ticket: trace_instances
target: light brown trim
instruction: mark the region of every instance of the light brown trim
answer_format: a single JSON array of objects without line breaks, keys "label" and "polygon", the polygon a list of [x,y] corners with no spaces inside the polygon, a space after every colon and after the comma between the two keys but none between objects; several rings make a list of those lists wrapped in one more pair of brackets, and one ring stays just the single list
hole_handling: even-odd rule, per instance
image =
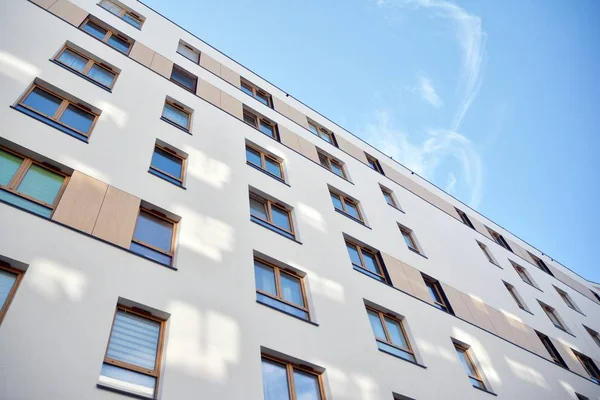
[{"label": "light brown trim", "polygon": [[405,239],[407,236],[409,240],[411,244],[412,245],[407,245],[408,249],[413,251],[419,254],[423,254],[422,253],[414,237],[413,231],[405,227],[398,225],[406,245],[406,241]]},{"label": "light brown trim", "polygon": [[462,352],[475,373],[475,375],[468,374],[468,377],[476,380],[481,383],[482,387],[487,390],[485,383],[471,353],[471,349],[454,342],[453,343],[455,348],[457,352]]},{"label": "light brown trim", "polygon": [[[358,265],[354,264],[351,259],[352,265],[353,265],[364,270],[381,277],[385,282],[390,283],[386,276],[384,271],[383,266],[380,261],[378,252],[372,251],[349,239],[345,239],[346,245],[354,246],[357,250],[362,265]],[[373,256],[376,261],[376,265],[379,272],[380,273],[376,273],[367,269],[366,264],[364,260],[363,253],[367,253]]]},{"label": "light brown trim", "polygon": [[365,152],[364,154],[365,154],[367,161],[367,166],[372,169],[381,174],[385,176],[381,165],[378,159],[370,155]]},{"label": "light brown trim", "polygon": [[134,227],[133,235],[131,241],[141,245],[150,249],[168,256],[171,258],[170,263],[171,267],[173,264],[175,251],[175,247],[177,232],[178,223],[170,219],[162,214],[148,208],[140,206],[136,220],[136,226],[139,218],[142,213],[146,213],[163,220],[169,222],[172,226],[172,231],[170,248],[169,252],[159,248],[135,238],[135,227]]},{"label": "light brown trim", "polygon": [[181,160],[181,170],[180,177],[176,177],[156,167],[150,163],[150,168],[158,172],[178,181],[183,185],[187,166],[187,157],[183,157],[178,153],[167,146],[156,143],[153,151],[153,155],[157,148]]},{"label": "light brown trim", "polygon": [[[142,27],[145,21],[145,19],[141,17],[120,3],[112,0],[101,0],[98,4],[100,7],[123,20],[124,22],[129,23],[123,18],[127,15],[140,22],[140,26],[139,27],[129,24],[135,28],[141,30]],[[102,3],[105,1],[109,2],[118,7],[122,9],[118,14],[107,8],[103,7]]]},{"label": "light brown trim", "polygon": [[311,368],[304,367],[277,357],[262,353],[261,356],[261,363],[263,359],[265,359],[271,362],[279,364],[286,368],[286,373],[287,377],[290,400],[297,400],[296,394],[295,385],[293,374],[294,370],[296,370],[315,376],[317,379],[321,400],[327,400],[324,389],[323,377],[322,373],[315,372],[315,370]]},{"label": "light brown trim", "polygon": [[[107,31],[103,39],[99,39],[110,47],[124,54],[129,55],[135,41],[132,39],[118,32],[113,28],[104,22],[92,17],[90,14],[80,25],[79,27],[82,31],[86,33],[84,27],[89,23],[96,25]],[[126,53],[121,52],[109,44],[109,39],[113,36],[115,36],[129,44],[128,48]],[[96,36],[89,34],[94,37]]]},{"label": "light brown trim", "polygon": [[[170,77],[169,78],[170,81],[186,90],[195,94],[198,86],[198,77],[190,72],[186,70],[182,67],[178,65],[173,63]],[[179,82],[173,79],[173,72],[176,71],[182,75],[186,75],[188,77],[193,79],[194,83],[192,89]]]},{"label": "light brown trim", "polygon": [[[336,147],[338,147],[335,139],[335,135],[330,131],[319,124],[316,123],[311,120],[308,120],[308,130],[314,135],[319,137],[323,140],[332,145]],[[311,127],[315,129],[316,132],[314,132],[310,129]],[[324,136],[328,138],[329,140],[325,139]]]},{"label": "light brown trim", "polygon": [[164,115],[164,110],[165,106],[163,106],[163,110],[161,114],[161,117],[166,119],[167,120],[189,132],[190,132],[191,128],[192,114],[191,112],[187,110],[176,102],[167,99],[166,101],[165,99],[165,105],[168,104],[173,107],[184,113],[188,115],[187,122],[187,126],[183,126],[177,122],[171,119]]},{"label": "light brown trim", "polygon": [[253,93],[251,96],[264,105],[263,101],[258,100],[259,95],[267,100],[267,105],[269,108],[273,108],[273,100],[271,94],[260,88],[254,84],[243,78],[241,78],[240,89],[245,93],[248,94],[241,88],[245,86],[249,90]]},{"label": "light brown trim", "polygon": [[[344,179],[348,180],[346,172],[344,163],[336,159],[321,151],[317,150],[317,154],[319,159],[320,166],[321,165],[336,175],[341,177]],[[339,169],[343,175],[339,175],[333,170],[332,165],[336,165]],[[325,161],[325,165],[323,165],[323,160]]]},{"label": "light brown trim", "polygon": [[16,275],[15,281],[12,286],[3,305],[0,308],[0,325],[4,318],[22,280],[24,273],[23,271],[16,269],[0,264],[0,269]]},{"label": "light brown trim", "polygon": [[[261,123],[269,126],[272,130],[274,136],[273,137],[276,141],[280,141],[279,133],[277,128],[277,124],[274,122],[261,115],[256,112],[250,110],[243,106],[243,112],[242,121],[258,130],[262,133],[266,135],[265,133],[260,130],[260,125]],[[253,120],[253,123],[251,124],[244,118],[247,116]]]},{"label": "light brown trim", "polygon": [[[397,204],[392,191],[380,185],[380,188],[383,194],[387,204],[395,208],[399,208]],[[386,195],[390,198],[391,201],[391,205],[387,200]]]},{"label": "light brown trim", "polygon": [[[66,68],[81,74],[92,80],[102,86],[109,89],[113,88],[119,75],[119,73],[111,68],[101,61],[90,57],[75,49],[66,44],[62,46],[62,47],[53,59],[53,60],[62,65]],[[64,63],[60,60],[60,56],[67,50],[87,60],[87,63],[81,72]],[[88,75],[89,72],[94,65],[95,65],[113,74],[114,78],[109,86],[106,85]]]},{"label": "light brown trim", "polygon": [[[416,356],[413,349],[405,329],[403,320],[398,318],[390,313],[383,312],[375,308],[370,306],[366,306],[366,309],[378,315],[383,328],[386,339],[384,342],[376,337],[376,340],[396,348],[412,355],[416,362]],[[391,341],[391,335],[390,335],[385,322],[386,318],[397,323],[401,327],[401,332],[408,347],[409,348],[403,348],[396,344]]]},{"label": "light brown trim", "polygon": [[[194,63],[199,65],[200,63],[201,51],[189,45],[181,40],[180,40],[177,48],[176,53],[179,54],[190,61]],[[197,55],[197,60],[193,60],[188,57],[179,51],[179,48],[182,46],[186,48],[192,52]]]},{"label": "light brown trim", "polygon": [[[285,206],[277,203],[268,199],[262,197],[252,192],[251,191],[249,197],[261,203],[265,206],[265,211],[267,215],[267,220],[252,214],[251,215],[277,228],[289,233],[295,237],[295,229],[292,217],[291,216],[291,211]],[[285,212],[287,215],[290,226],[290,230],[287,229],[275,224],[272,217],[272,208],[274,207]]]},{"label": "light brown trim", "polygon": [[[261,161],[260,168],[269,174],[275,176],[275,177],[284,181],[287,181],[283,166],[283,162],[277,158],[258,148],[250,144],[246,143],[246,148],[248,148],[259,154]],[[273,174],[267,170],[266,165],[266,158],[272,161],[278,165],[281,175],[281,177]],[[251,163],[254,165],[256,164]]]},{"label": "light brown trim", "polygon": [[[364,219],[361,212],[358,201],[354,200],[347,196],[334,191],[330,190],[330,195],[335,196],[339,199],[342,204],[342,208],[341,210],[334,206],[335,209],[343,213],[353,219],[357,219],[364,224]],[[358,214],[358,218],[353,216],[348,212],[346,203],[354,206]]]},{"label": "light brown trim", "polygon": [[422,277],[426,287],[431,286],[437,295],[439,302],[435,299],[431,299],[433,303],[441,306],[447,311],[445,312],[451,313],[451,309],[449,305],[446,300],[446,297],[444,293],[440,283],[436,280],[422,274]]}]

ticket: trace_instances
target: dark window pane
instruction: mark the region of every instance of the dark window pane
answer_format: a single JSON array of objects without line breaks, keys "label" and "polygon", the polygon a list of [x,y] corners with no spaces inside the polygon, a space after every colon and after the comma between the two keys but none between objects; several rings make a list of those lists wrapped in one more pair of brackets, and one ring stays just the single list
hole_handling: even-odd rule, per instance
[{"label": "dark window pane", "polygon": [[243,83],[241,85],[241,90],[247,94],[251,96],[254,96],[252,89],[252,88]]},{"label": "dark window pane", "polygon": [[324,140],[329,143],[332,143],[332,140],[330,136],[326,133],[321,130],[319,132],[319,136]]},{"label": "dark window pane", "polygon": [[251,198],[250,201],[251,214],[264,220],[267,220],[266,205],[263,203],[255,199]]},{"label": "dark window pane", "polygon": [[93,65],[89,71],[88,76],[106,87],[110,87],[114,81],[115,75],[113,72],[108,71],[108,70],[97,65]]},{"label": "dark window pane", "polygon": [[261,158],[260,153],[248,147],[246,147],[246,157],[249,162],[257,166],[262,168],[261,163]]},{"label": "dark window pane", "polygon": [[342,167],[335,163],[331,163],[331,170],[337,175],[341,177],[344,177],[344,173]]},{"label": "dark window pane", "polygon": [[259,93],[258,92],[255,98],[262,103],[267,106],[270,106],[268,97]]},{"label": "dark window pane", "polygon": [[353,264],[358,266],[362,266],[362,265],[359,253],[357,249],[354,245],[347,243],[346,246],[350,257]]},{"label": "dark window pane", "polygon": [[85,58],[66,48],[61,54],[58,59],[62,63],[77,71],[82,72],[87,64],[88,60]]},{"label": "dark window pane", "polygon": [[282,292],[281,295],[282,298],[301,307],[305,306],[303,297],[301,284],[300,279],[285,273],[281,272],[280,275],[280,283]]},{"label": "dark window pane", "polygon": [[0,185],[7,186],[10,182],[12,178],[17,171],[23,161],[22,158],[7,152],[0,150]]},{"label": "dark window pane", "polygon": [[333,193],[330,193],[330,196],[332,200],[333,204],[335,208],[341,211],[343,211],[343,205],[341,200],[339,196]]},{"label": "dark window pane", "polygon": [[171,80],[172,80],[182,85],[188,89],[193,91],[195,87],[196,83],[196,77],[192,76],[189,74],[174,67],[172,71]]},{"label": "dark window pane", "polygon": [[280,178],[282,178],[281,168],[279,163],[275,161],[268,158],[265,158],[265,160],[266,170],[272,174]]},{"label": "dark window pane", "polygon": [[416,362],[416,360],[413,355],[407,352],[387,344],[381,342],[377,342],[378,348],[383,351],[389,353],[390,353],[398,357],[414,362]]},{"label": "dark window pane", "polygon": [[269,136],[273,138],[275,138],[275,134],[273,126],[262,121],[260,123],[260,131]]},{"label": "dark window pane", "polygon": [[152,166],[176,178],[181,179],[182,169],[182,160],[179,158],[159,148],[155,148],[151,163]]},{"label": "dark window pane", "polygon": [[71,104],[70,104],[62,115],[59,121],[76,130],[84,133],[88,133],[94,121],[95,115],[81,109]]},{"label": "dark window pane", "polygon": [[273,221],[272,221],[275,225],[280,227],[288,231],[291,231],[291,227],[288,212],[281,209],[277,207],[272,207],[271,212],[272,210],[272,215]]},{"label": "dark window pane", "polygon": [[254,262],[255,268],[255,272],[256,288],[271,294],[275,296],[277,295],[276,291],[275,276],[274,269],[268,266],[257,261]]},{"label": "dark window pane", "polygon": [[199,58],[200,54],[184,45],[184,44],[180,43],[178,48],[178,52],[182,55],[195,63],[199,63]]},{"label": "dark window pane", "polygon": [[284,312],[309,321],[309,316],[307,312],[285,303],[281,301],[257,292],[257,300],[261,303],[268,305]]},{"label": "dark window pane", "polygon": [[167,266],[171,265],[172,257],[139,244],[135,242],[131,242],[130,249],[132,251],[143,256],[156,261],[162,264]]},{"label": "dark window pane", "polygon": [[17,278],[17,274],[1,269],[0,270],[0,310],[4,306],[10,292]]},{"label": "dark window pane", "polygon": [[171,252],[171,244],[173,233],[173,224],[170,222],[146,212],[141,211],[138,217],[134,233],[134,238],[138,240],[167,252]]},{"label": "dark window pane", "polygon": [[263,391],[265,400],[290,400],[286,368],[284,365],[264,359],[262,361]]},{"label": "dark window pane", "polygon": [[371,326],[374,334],[376,338],[386,341],[387,340],[385,334],[383,326],[382,326],[380,318],[378,314],[370,310],[367,310],[368,315]]},{"label": "dark window pane", "polygon": [[111,36],[108,41],[109,45],[117,50],[122,52],[126,54],[128,53],[130,45],[130,43],[120,38],[115,35],[111,35]]},{"label": "dark window pane", "polygon": [[128,14],[125,14],[122,19],[131,25],[139,29],[140,27],[141,29],[142,22],[139,20]]},{"label": "dark window pane", "polygon": [[189,121],[189,114],[179,109],[168,103],[165,103],[162,116],[167,119],[184,128],[184,129],[188,129]]},{"label": "dark window pane", "polygon": [[358,209],[358,207],[352,203],[348,202],[346,202],[346,210],[348,214],[357,219],[361,219]]},{"label": "dark window pane", "polygon": [[395,205],[393,200],[390,194],[386,192],[383,192],[384,197],[386,201],[389,205],[393,206]]},{"label": "dark window pane", "polygon": [[95,37],[101,40],[103,40],[106,35],[108,31],[105,29],[92,22],[88,22],[83,28],[83,30]]},{"label": "dark window pane", "polygon": [[318,136],[318,128],[315,126],[311,124],[309,124],[309,130],[314,134]]},{"label": "dark window pane", "polygon": [[244,122],[255,127],[257,127],[256,117],[253,115],[245,112],[244,115]]},{"label": "dark window pane", "polygon": [[377,261],[375,255],[367,252],[363,252],[363,258],[365,262],[365,267],[366,269],[375,273],[380,274],[380,273]]},{"label": "dark window pane", "polygon": [[406,244],[410,249],[417,250],[415,246],[410,233],[405,231],[402,231],[402,233],[404,240]]},{"label": "dark window pane", "polygon": [[321,154],[319,154],[319,158],[321,165],[330,170],[329,161],[326,157]]},{"label": "dark window pane", "polygon": [[59,107],[63,100],[39,88],[35,88],[27,97],[23,102],[27,106],[41,113],[50,117],[54,116]]},{"label": "dark window pane", "polygon": [[294,380],[296,392],[296,398],[303,400],[321,400],[320,389],[318,380],[317,376],[299,371],[294,369]]},{"label": "dark window pane", "polygon": [[433,284],[429,282],[426,282],[426,285],[430,295],[433,300],[438,303],[442,303],[442,302]]}]

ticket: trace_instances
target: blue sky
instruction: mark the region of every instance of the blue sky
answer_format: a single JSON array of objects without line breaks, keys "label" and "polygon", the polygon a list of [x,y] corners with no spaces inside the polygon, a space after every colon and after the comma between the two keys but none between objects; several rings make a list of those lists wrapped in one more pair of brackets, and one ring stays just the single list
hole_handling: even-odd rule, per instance
[{"label": "blue sky", "polygon": [[513,0],[500,2],[425,0],[307,0],[299,1],[253,0],[145,0],[144,2],[242,64],[368,142],[586,278],[600,282],[600,272],[594,252],[599,248],[595,230],[600,222],[598,202],[600,194],[600,141],[598,131],[600,124],[600,56],[598,52],[600,3],[587,0],[574,2]]}]

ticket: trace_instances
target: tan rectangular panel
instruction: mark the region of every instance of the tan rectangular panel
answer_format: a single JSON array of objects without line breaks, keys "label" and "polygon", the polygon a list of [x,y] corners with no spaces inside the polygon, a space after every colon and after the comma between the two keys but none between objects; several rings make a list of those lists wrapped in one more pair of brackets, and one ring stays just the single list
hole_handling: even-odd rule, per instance
[{"label": "tan rectangular panel", "polygon": [[367,159],[365,154],[363,150],[352,144],[340,136],[336,136],[336,140],[340,149],[353,157],[357,159],[367,165]]},{"label": "tan rectangular panel", "polygon": [[170,79],[171,74],[173,66],[173,62],[159,54],[155,52],[153,59],[152,59],[150,68],[161,75],[169,79]]},{"label": "tan rectangular panel", "polygon": [[197,95],[202,98],[206,100],[215,106],[220,107],[221,97],[221,91],[217,88],[211,84],[207,82],[202,79],[198,79],[197,84]]},{"label": "tan rectangular panel", "polygon": [[279,132],[280,142],[283,144],[299,153],[303,153],[301,149],[298,135],[286,128],[282,126],[279,126]]},{"label": "tan rectangular panel", "polygon": [[308,121],[306,115],[305,115],[291,106],[289,106],[289,109],[288,114],[289,118],[303,127],[307,129],[309,128]]},{"label": "tan rectangular panel", "polygon": [[410,294],[414,295],[413,291],[403,267],[403,263],[395,258],[385,253],[381,253],[384,264],[387,271],[390,277],[392,285],[398,289]]},{"label": "tan rectangular panel", "polygon": [[508,318],[505,314],[498,310],[489,306],[487,310],[490,321],[494,328],[495,333],[499,336],[513,343],[516,340],[512,332],[513,327],[512,326],[507,319]]},{"label": "tan rectangular panel", "polygon": [[214,74],[218,76],[220,76],[221,68],[221,64],[211,57],[206,54],[207,53],[202,52],[200,56],[200,66],[201,66]]},{"label": "tan rectangular panel", "polygon": [[75,26],[79,26],[85,19],[88,15],[88,12],[67,0],[59,0],[51,6],[50,6],[48,10],[62,19]]},{"label": "tan rectangular panel", "polygon": [[460,318],[477,325],[476,321],[469,309],[463,298],[463,294],[456,289],[444,283],[441,283],[442,287],[447,298],[455,314]]},{"label": "tan rectangular panel", "polygon": [[221,99],[220,104],[220,108],[226,112],[243,121],[243,110],[242,103],[238,100],[233,97],[222,91],[221,92],[220,97]]},{"label": "tan rectangular panel", "polygon": [[494,241],[489,232],[483,223],[479,221],[476,217],[472,217],[474,218],[470,218],[471,221],[477,231],[487,237],[493,241]]},{"label": "tan rectangular panel", "polygon": [[220,69],[220,76],[221,78],[235,86],[235,87],[240,88],[241,84],[241,82],[240,75],[229,68],[221,64]]},{"label": "tan rectangular panel", "polygon": [[490,332],[497,333],[494,328],[491,322],[487,312],[487,308],[485,304],[481,301],[470,296],[462,292],[462,297],[469,310],[473,316],[476,325]]},{"label": "tan rectangular panel", "polygon": [[32,3],[36,4],[45,9],[47,9],[55,3],[56,3],[57,0],[31,0],[32,2]]},{"label": "tan rectangular panel", "polygon": [[533,328],[526,326],[526,333],[528,341],[530,345],[528,349],[533,352],[543,357],[552,360],[548,352],[535,332]]},{"label": "tan rectangular panel", "polygon": [[529,348],[530,344],[529,343],[527,332],[527,327],[520,321],[507,315],[507,320],[511,328],[510,336],[513,338],[512,342],[524,348]]},{"label": "tan rectangular panel", "polygon": [[509,238],[505,237],[505,239],[514,253],[528,262],[533,264],[536,265],[534,261],[529,255],[529,253],[516,243]]},{"label": "tan rectangular panel", "polygon": [[92,234],[97,237],[126,248],[129,248],[135,226],[140,205],[140,198],[137,197],[111,186],[109,186]]},{"label": "tan rectangular panel", "polygon": [[313,161],[317,163],[320,163],[317,150],[315,145],[311,142],[302,138],[302,137],[298,136],[298,139],[300,147],[301,153]]},{"label": "tan rectangular panel", "polygon": [[589,379],[589,375],[582,365],[578,358],[575,355],[570,347],[562,342],[554,338],[550,338],[552,342],[560,354],[570,370],[583,376]]},{"label": "tan rectangular panel", "polygon": [[289,118],[289,105],[285,102],[277,97],[273,96],[272,95],[273,105],[275,110],[281,114]]},{"label": "tan rectangular panel", "polygon": [[78,171],[74,171],[54,213],[52,219],[89,234],[91,234],[100,211],[101,206],[109,185],[84,174]]},{"label": "tan rectangular panel", "polygon": [[151,67],[152,62],[155,52],[146,46],[139,42],[135,42],[132,47],[129,56],[143,65],[147,67]]},{"label": "tan rectangular panel", "polygon": [[412,289],[413,295],[430,304],[434,304],[430,296],[420,271],[410,266],[405,263],[402,263],[405,274]]}]

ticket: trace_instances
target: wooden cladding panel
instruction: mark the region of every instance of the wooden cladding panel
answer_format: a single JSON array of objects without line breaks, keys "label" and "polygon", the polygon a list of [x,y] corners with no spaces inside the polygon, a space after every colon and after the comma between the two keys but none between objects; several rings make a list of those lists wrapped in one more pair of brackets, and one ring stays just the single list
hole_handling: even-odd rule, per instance
[{"label": "wooden cladding panel", "polygon": [[153,59],[152,59],[150,67],[153,70],[168,79],[170,79],[171,74],[173,66],[173,62],[158,53],[154,53]]},{"label": "wooden cladding panel", "polygon": [[471,323],[478,325],[476,320],[473,315],[470,311],[468,306],[463,297],[462,293],[454,288],[444,283],[441,283],[442,287],[447,298],[452,308],[457,316]]},{"label": "wooden cladding panel", "polygon": [[316,163],[320,163],[317,150],[315,145],[311,142],[302,138],[302,137],[298,136],[298,140],[301,154],[302,154]]},{"label": "wooden cladding panel", "polygon": [[340,149],[365,164],[368,164],[366,156],[363,150],[356,146],[352,144],[340,136],[336,136],[336,140]]},{"label": "wooden cladding panel", "polygon": [[220,108],[221,102],[221,91],[217,88],[211,84],[207,82],[202,79],[198,79],[197,84],[197,95],[203,99]]},{"label": "wooden cladding panel", "polygon": [[230,83],[234,86],[238,88],[242,87],[241,86],[241,79],[239,74],[227,67],[221,64],[220,67],[220,77],[224,80]]},{"label": "wooden cladding panel", "polygon": [[272,96],[273,105],[275,110],[281,114],[289,118],[289,106],[287,103],[275,96]]},{"label": "wooden cladding panel", "polygon": [[243,107],[241,102],[233,97],[222,91],[221,90],[220,99],[220,108],[226,112],[241,120],[243,119]]},{"label": "wooden cladding panel", "polygon": [[476,218],[470,218],[471,221],[476,231],[477,231],[485,236],[491,240],[494,241],[489,232],[483,223],[481,222]]},{"label": "wooden cladding panel", "polygon": [[550,338],[555,347],[559,352],[570,370],[587,378],[589,375],[573,352],[569,346],[558,340],[553,338]]},{"label": "wooden cladding panel", "polygon": [[94,228],[92,234],[97,237],[126,248],[129,248],[135,226],[140,205],[140,200],[139,198],[111,186],[108,189]]},{"label": "wooden cladding panel", "polygon": [[462,298],[473,317],[476,325],[488,331],[496,333],[494,328],[490,320],[488,313],[486,304],[481,301],[466,294],[462,292]]},{"label": "wooden cladding panel", "polygon": [[146,46],[136,41],[133,45],[131,50],[129,56],[143,65],[149,68],[151,68],[152,61],[154,57],[155,52]]},{"label": "wooden cladding panel", "polygon": [[214,74],[218,76],[220,76],[221,70],[221,64],[217,61],[203,52],[202,52],[200,56],[200,66],[206,69]]},{"label": "wooden cladding panel", "polygon": [[57,0],[31,0],[32,2],[32,3],[36,4],[45,9],[47,9],[57,2]]},{"label": "wooden cladding panel", "polygon": [[383,262],[390,277],[392,285],[398,289],[410,294],[414,295],[407,275],[404,270],[403,263],[399,260],[385,253],[382,253]]},{"label": "wooden cladding panel", "polygon": [[287,128],[279,125],[279,135],[281,143],[299,153],[303,153],[301,149],[298,135],[293,132]]},{"label": "wooden cladding panel", "polygon": [[75,26],[79,26],[85,19],[89,13],[71,2],[67,0],[58,0],[48,8],[48,10],[62,19]]}]

